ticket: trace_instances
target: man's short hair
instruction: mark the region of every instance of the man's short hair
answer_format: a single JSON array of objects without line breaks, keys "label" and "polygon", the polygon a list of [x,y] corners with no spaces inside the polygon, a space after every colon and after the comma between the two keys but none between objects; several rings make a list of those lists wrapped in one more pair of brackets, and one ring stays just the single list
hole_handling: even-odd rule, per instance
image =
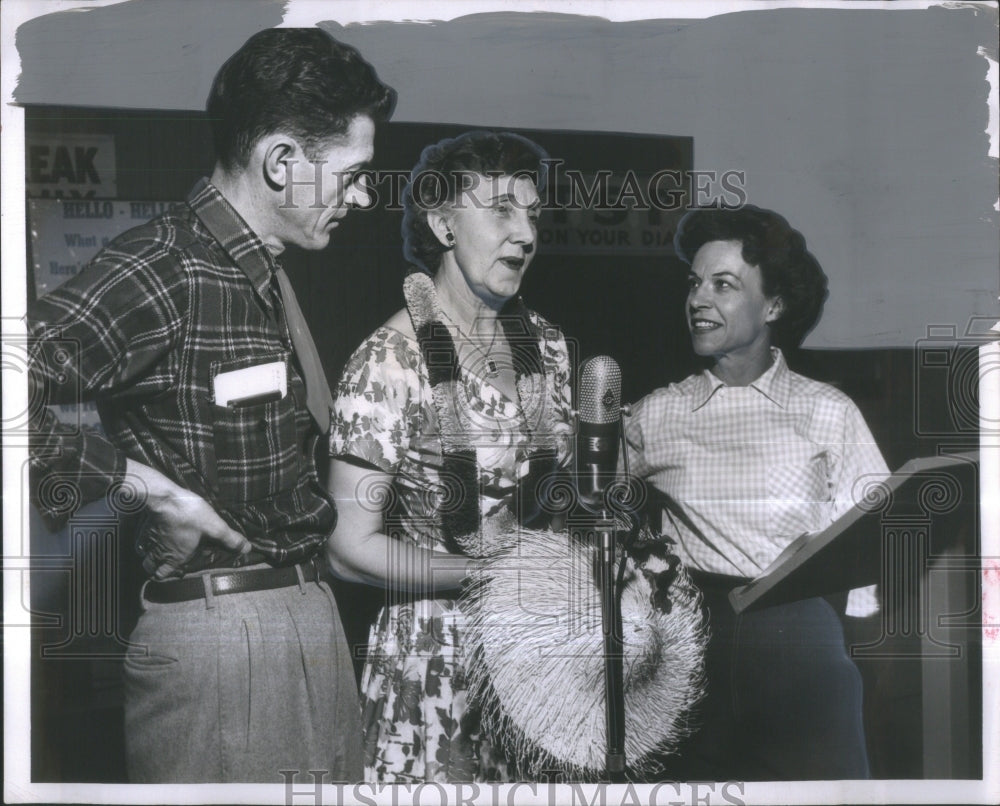
[{"label": "man's short hair", "polygon": [[356,116],[367,116],[378,123],[391,117],[396,98],[395,91],[380,81],[373,67],[353,48],[338,41],[318,28],[265,29],[251,37],[218,71],[208,98],[207,109],[217,160],[227,169],[245,167],[256,144],[263,137],[279,131],[294,137],[309,158],[318,157],[324,147],[346,133]]}]

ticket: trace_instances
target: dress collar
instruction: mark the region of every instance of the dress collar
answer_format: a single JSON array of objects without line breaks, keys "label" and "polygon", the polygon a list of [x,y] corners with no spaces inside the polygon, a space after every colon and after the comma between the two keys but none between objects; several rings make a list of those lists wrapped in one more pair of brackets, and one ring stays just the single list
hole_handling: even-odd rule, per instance
[{"label": "dress collar", "polygon": [[[759,377],[749,384],[747,388],[752,388],[781,408],[787,408],[791,392],[791,373],[779,348],[771,347],[771,353],[773,360],[772,365]],[[693,379],[692,412],[702,407],[715,395],[718,390],[727,385],[707,369]]]},{"label": "dress collar", "polygon": [[269,309],[272,305],[272,298],[269,292],[272,276],[278,265],[273,255],[268,251],[263,242],[217,188],[206,178],[201,178],[189,194],[187,202],[199,219],[235,263],[246,275],[262,300]]}]

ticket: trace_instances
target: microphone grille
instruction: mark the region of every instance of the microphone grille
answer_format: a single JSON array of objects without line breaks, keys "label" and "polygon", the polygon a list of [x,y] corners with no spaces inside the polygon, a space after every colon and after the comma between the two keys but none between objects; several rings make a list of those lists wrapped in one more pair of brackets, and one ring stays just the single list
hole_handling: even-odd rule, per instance
[{"label": "microphone grille", "polygon": [[622,375],[619,365],[611,356],[600,355],[586,359],[581,366],[578,393],[578,414],[581,422],[601,425],[617,422],[621,415],[621,389]]}]

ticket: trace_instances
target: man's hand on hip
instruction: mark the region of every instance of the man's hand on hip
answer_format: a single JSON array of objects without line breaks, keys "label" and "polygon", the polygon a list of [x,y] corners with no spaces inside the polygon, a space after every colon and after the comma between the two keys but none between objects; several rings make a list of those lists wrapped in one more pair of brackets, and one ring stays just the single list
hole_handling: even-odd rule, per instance
[{"label": "man's hand on hip", "polygon": [[186,564],[202,549],[220,550],[235,557],[250,551],[251,545],[244,535],[232,529],[204,498],[178,485],[157,470],[128,458],[126,473],[145,487],[147,514],[145,525],[139,537],[144,569],[158,580],[183,575]]}]

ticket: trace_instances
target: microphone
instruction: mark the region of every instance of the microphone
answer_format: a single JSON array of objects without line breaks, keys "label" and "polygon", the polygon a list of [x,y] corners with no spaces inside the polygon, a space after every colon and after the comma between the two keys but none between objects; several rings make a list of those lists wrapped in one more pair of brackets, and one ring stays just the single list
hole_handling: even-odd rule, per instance
[{"label": "microphone", "polygon": [[577,473],[579,498],[586,507],[602,507],[605,490],[614,480],[616,475],[622,411],[621,402],[622,373],[617,362],[609,356],[600,355],[586,359],[581,366],[578,400]]}]

